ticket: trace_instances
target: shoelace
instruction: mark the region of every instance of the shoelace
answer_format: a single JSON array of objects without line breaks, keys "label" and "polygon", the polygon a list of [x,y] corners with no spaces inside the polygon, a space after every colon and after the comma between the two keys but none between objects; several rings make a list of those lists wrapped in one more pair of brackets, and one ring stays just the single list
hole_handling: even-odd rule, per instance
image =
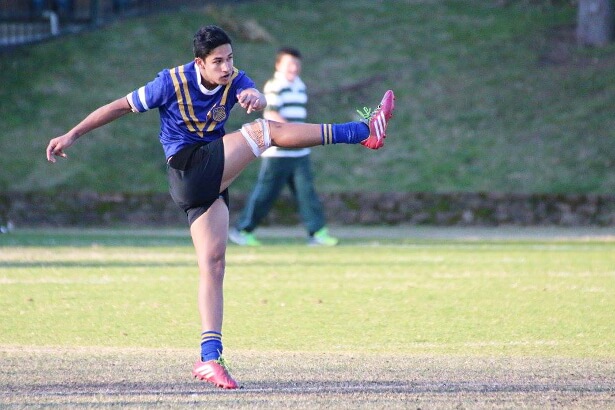
[{"label": "shoelace", "polygon": [[369,120],[371,117],[373,113],[373,111],[372,109],[367,107],[363,107],[363,111],[359,110],[356,110],[356,111],[362,119],[367,120]]},{"label": "shoelace", "polygon": [[372,109],[367,107],[363,107],[363,112],[359,111],[361,110],[356,110],[360,117],[365,120],[370,120],[372,116],[373,116],[378,112],[381,107],[380,103],[377,108],[373,111]]},{"label": "shoelace", "polygon": [[226,361],[224,357],[220,356],[216,361],[216,363],[217,363],[221,366],[228,372],[230,372],[231,368],[230,364]]}]

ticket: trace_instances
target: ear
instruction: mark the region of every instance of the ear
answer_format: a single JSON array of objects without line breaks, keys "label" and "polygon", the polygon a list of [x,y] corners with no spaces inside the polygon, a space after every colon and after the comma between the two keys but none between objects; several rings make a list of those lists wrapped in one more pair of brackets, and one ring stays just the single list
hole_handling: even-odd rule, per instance
[{"label": "ear", "polygon": [[205,63],[203,59],[199,57],[196,57],[194,60],[197,66],[200,68],[204,69],[205,67]]}]

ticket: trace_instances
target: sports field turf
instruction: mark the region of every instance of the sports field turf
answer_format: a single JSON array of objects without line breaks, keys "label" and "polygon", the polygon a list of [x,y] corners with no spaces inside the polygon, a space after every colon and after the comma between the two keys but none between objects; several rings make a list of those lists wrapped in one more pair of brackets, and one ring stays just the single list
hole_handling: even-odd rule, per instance
[{"label": "sports field turf", "polygon": [[347,408],[456,408],[537,408],[547,406],[603,408],[615,407],[615,231],[548,229],[438,229],[402,228],[338,229],[343,245],[335,248],[304,247],[299,230],[262,229],[265,247],[249,249],[230,246],[227,258],[225,329],[225,354],[244,389],[227,393],[189,379],[191,364],[198,353],[199,326],[195,304],[197,275],[192,247],[185,230],[112,230],[18,231],[0,238],[0,407],[21,408],[43,407],[160,406]]}]

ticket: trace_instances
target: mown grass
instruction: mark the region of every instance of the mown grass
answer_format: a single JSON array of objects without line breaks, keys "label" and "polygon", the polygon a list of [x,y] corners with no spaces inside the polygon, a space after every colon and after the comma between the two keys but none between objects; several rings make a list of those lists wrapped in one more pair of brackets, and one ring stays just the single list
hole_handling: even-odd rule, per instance
[{"label": "mown grass", "polygon": [[[164,163],[157,138],[158,122],[156,113],[127,117],[85,138],[69,152],[70,159],[54,167],[45,162],[43,153],[48,139],[65,131],[93,109],[146,83],[161,69],[190,61],[190,40],[201,24],[254,19],[275,39],[270,43],[252,43],[233,33],[237,67],[247,70],[260,85],[271,75],[273,54],[278,45],[291,44],[305,52],[304,77],[311,95],[310,118],[313,122],[352,120],[355,108],[376,104],[385,88],[396,90],[398,110],[390,128],[388,147],[374,154],[357,147],[316,148],[313,156],[320,191],[368,190],[375,191],[464,191],[612,193],[615,188],[613,165],[615,143],[611,137],[615,119],[611,112],[615,102],[615,48],[579,49],[574,42],[575,8],[568,2],[512,2],[504,8],[494,1],[403,1],[341,0],[332,7],[328,2],[259,0],[237,3],[222,11],[188,10],[121,21],[92,32],[62,38],[1,55],[0,66],[6,81],[0,90],[0,148],[3,153],[0,190],[33,190],[166,191]],[[256,163],[234,185],[245,191],[253,185]],[[234,129],[252,117],[236,111],[228,129]]]},{"label": "mown grass", "polygon": [[[509,356],[604,358],[615,357],[615,335],[612,324],[612,313],[615,309],[615,242],[608,238],[506,240],[387,238],[377,237],[346,241],[344,246],[328,249],[306,247],[294,239],[256,249],[229,247],[227,263],[224,341],[228,350],[268,352],[327,352],[404,355]],[[0,236],[0,324],[0,346],[197,348],[199,329],[196,302],[197,271],[189,239],[174,232],[81,231],[70,239],[68,235],[29,231]]]}]

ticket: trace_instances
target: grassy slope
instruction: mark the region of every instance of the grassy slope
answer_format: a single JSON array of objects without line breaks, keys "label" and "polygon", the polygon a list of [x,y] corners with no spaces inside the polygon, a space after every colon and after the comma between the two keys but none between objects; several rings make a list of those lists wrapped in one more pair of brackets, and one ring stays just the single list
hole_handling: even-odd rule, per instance
[{"label": "grassy slope", "polygon": [[[333,8],[328,2],[263,0],[234,4],[232,14],[238,22],[253,18],[276,39],[271,43],[251,43],[234,34],[237,67],[245,69],[261,85],[271,73],[271,61],[276,47],[288,43],[305,51],[304,78],[312,95],[310,110],[312,121],[345,121],[353,118],[354,108],[375,104],[386,87],[396,89],[398,107],[386,149],[371,154],[358,147],[335,147],[313,150],[320,190],[431,191],[576,192],[610,193],[615,190],[613,167],[615,141],[610,137],[615,125],[615,46],[600,50],[579,50],[572,40],[575,9],[565,6],[556,7],[521,4],[503,8],[481,0],[455,1],[339,0]],[[43,153],[48,139],[65,131],[91,110],[149,81],[160,69],[189,61],[191,37],[200,24],[221,23],[219,16],[201,10],[127,20],[78,36],[69,36],[0,56],[0,67],[6,80],[0,91],[0,148],[3,153],[0,189],[95,189],[107,191],[167,191],[161,150],[157,141],[157,113],[125,118],[86,137],[70,151],[71,159],[53,167],[45,163]],[[235,184],[240,189],[250,189],[257,167],[254,163]],[[250,118],[236,110],[228,129],[233,129]]]}]

